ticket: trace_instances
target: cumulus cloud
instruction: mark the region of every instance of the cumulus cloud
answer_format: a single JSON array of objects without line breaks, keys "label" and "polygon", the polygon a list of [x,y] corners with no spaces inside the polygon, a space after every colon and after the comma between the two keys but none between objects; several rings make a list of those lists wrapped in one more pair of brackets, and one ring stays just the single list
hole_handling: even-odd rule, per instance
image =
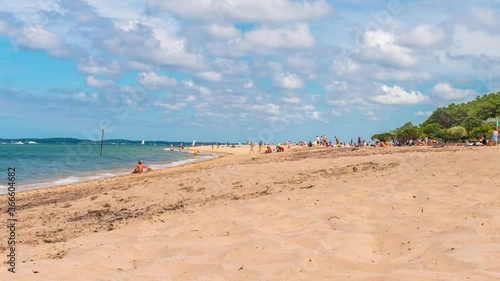
[{"label": "cumulus cloud", "polygon": [[249,62],[244,61],[224,58],[216,58],[214,61],[216,68],[218,71],[224,73],[222,74],[234,75],[249,74],[250,72],[250,67],[248,63]]},{"label": "cumulus cloud", "polygon": [[16,32],[12,40],[15,46],[31,49],[48,51],[47,52],[50,56],[63,57],[68,55],[68,52],[64,45],[63,41],[60,37],[53,33],[39,26],[32,26],[23,28]]},{"label": "cumulus cloud", "polygon": [[373,74],[373,78],[380,80],[385,80],[408,81],[424,81],[432,79],[432,75],[430,73],[423,71],[425,72],[415,72],[403,70],[403,71],[399,70],[395,70],[393,71],[380,71]]},{"label": "cumulus cloud", "polygon": [[252,80],[248,78],[246,79],[245,80],[243,84],[243,87],[247,89],[253,88],[255,86],[253,80]]},{"label": "cumulus cloud", "polygon": [[300,104],[301,100],[300,98],[296,97],[283,97],[282,99],[284,103],[291,104]]},{"label": "cumulus cloud", "polygon": [[432,89],[432,93],[437,96],[443,99],[450,100],[454,100],[463,99],[474,95],[477,93],[473,90],[469,89],[464,90],[455,88],[453,87],[448,83],[437,83]]},{"label": "cumulus cloud", "polygon": [[190,89],[193,89],[198,91],[201,95],[206,96],[210,95],[211,93],[210,89],[206,87],[195,84],[194,82],[189,80],[190,81],[182,81],[183,85]]},{"label": "cumulus cloud", "polygon": [[172,104],[159,102],[155,102],[155,106],[162,108],[168,111],[176,111],[180,110],[185,107],[186,107],[187,104],[185,103],[176,103]]},{"label": "cumulus cloud", "polygon": [[428,102],[429,98],[418,91],[414,91],[408,92],[399,86],[395,86],[391,87],[385,85],[381,85],[380,90],[381,94],[374,97],[371,99],[374,101],[381,104],[396,105],[401,105],[418,104]]},{"label": "cumulus cloud", "polygon": [[441,29],[424,24],[416,26],[407,33],[403,34],[401,41],[406,44],[415,46],[428,48],[431,47],[435,47],[441,45],[446,38],[446,33]]},{"label": "cumulus cloud", "polygon": [[[456,25],[454,31],[455,35],[454,37],[455,45],[451,49],[452,53],[457,54],[473,55],[477,56],[500,57],[500,48],[496,47],[500,44],[500,36],[493,34],[491,34],[483,29],[484,30],[470,30],[466,27],[461,25]],[[481,42],[481,44],[477,44],[477,42]]]},{"label": "cumulus cloud", "polygon": [[420,117],[429,117],[432,113],[432,111],[418,111],[413,113],[415,114],[413,115]]},{"label": "cumulus cloud", "polygon": [[411,49],[398,45],[394,34],[381,30],[377,30],[373,31],[366,31],[363,40],[363,46],[354,53],[359,54],[365,61],[378,62],[384,64],[402,67],[410,67],[415,65],[418,63],[418,59]]},{"label": "cumulus cloud", "polygon": [[348,83],[345,81],[334,81],[325,85],[325,90],[329,92],[338,91],[346,91],[348,88]]},{"label": "cumulus cloud", "polygon": [[305,72],[309,73],[314,71],[316,67],[315,63],[314,58],[306,57],[301,54],[296,54],[293,56],[289,56],[286,61],[289,66],[293,69],[297,71],[299,71],[303,73]]},{"label": "cumulus cloud", "polygon": [[138,82],[145,88],[149,90],[157,90],[165,88],[172,87],[177,85],[177,81],[174,79],[167,76],[159,75],[153,72],[143,72],[138,74]]},{"label": "cumulus cloud", "polygon": [[498,19],[499,15],[493,9],[482,7],[473,7],[471,11],[471,15],[469,19],[466,23],[469,27],[475,28],[485,28],[489,30],[498,32],[498,28],[500,27],[500,22]]},{"label": "cumulus cloud", "polygon": [[273,28],[263,27],[244,33],[245,40],[250,46],[254,46],[258,48],[267,50],[272,49],[283,49],[306,48],[313,47],[315,42],[314,38],[310,32],[309,25],[305,24],[296,24],[289,27]]},{"label": "cumulus cloud", "polygon": [[337,59],[333,61],[332,68],[335,73],[339,75],[350,74],[352,74],[360,70],[360,65],[350,58],[348,57],[343,57]]},{"label": "cumulus cloud", "polygon": [[280,73],[275,79],[275,83],[277,87],[288,89],[299,89],[304,87],[304,83],[300,78],[298,75],[291,73]]},{"label": "cumulus cloud", "polygon": [[86,79],[86,85],[91,87],[102,88],[110,87],[114,85],[114,82],[110,80],[102,80],[98,79],[93,76],[88,76]]},{"label": "cumulus cloud", "polygon": [[165,11],[179,16],[185,18],[197,20],[221,20],[238,23],[259,22],[280,22],[301,21],[319,18],[331,12],[332,7],[324,0],[303,1],[277,0],[273,1],[263,0],[244,1],[240,0],[201,0],[179,1],[147,0],[147,8],[150,13],[155,13],[159,11]]},{"label": "cumulus cloud", "polygon": [[222,76],[220,73],[213,71],[206,71],[204,72],[200,72],[196,73],[196,77],[202,80],[214,82],[218,82],[222,80]]},{"label": "cumulus cloud", "polygon": [[267,104],[255,104],[250,106],[249,108],[250,110],[258,112],[267,114],[268,115],[281,115],[281,107],[273,103],[269,103]]},{"label": "cumulus cloud", "polygon": [[342,115],[343,114],[339,111],[334,109],[331,111],[331,115],[336,116],[337,117]]},{"label": "cumulus cloud", "polygon": [[223,39],[229,39],[233,38],[238,37],[240,36],[240,32],[237,28],[232,25],[227,25],[213,24],[206,28],[212,36],[216,38]]},{"label": "cumulus cloud", "polygon": [[85,74],[93,75],[114,76],[119,75],[122,70],[120,64],[116,62],[108,62],[104,59],[99,58],[94,56],[89,56],[79,61],[77,66],[79,71]]},{"label": "cumulus cloud", "polygon": [[96,39],[95,44],[113,55],[121,56],[133,61],[148,65],[171,66],[175,66],[193,68],[200,68],[204,66],[205,62],[201,55],[188,51],[186,47],[187,43],[185,39],[179,37],[170,30],[165,28],[158,23],[150,22],[144,22],[130,21],[128,22],[114,25],[114,29],[108,38],[103,39],[101,38]]}]

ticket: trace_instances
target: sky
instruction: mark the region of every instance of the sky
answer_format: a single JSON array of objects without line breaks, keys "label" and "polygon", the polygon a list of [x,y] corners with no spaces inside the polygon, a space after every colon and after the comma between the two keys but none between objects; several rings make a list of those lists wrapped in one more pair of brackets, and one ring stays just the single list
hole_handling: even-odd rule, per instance
[{"label": "sky", "polygon": [[104,127],[106,139],[117,138],[140,140],[238,142],[255,141],[274,142],[312,140],[318,135],[335,136],[346,142],[359,136],[369,140],[373,134],[389,131],[410,121],[417,125],[423,122],[435,108],[469,101],[483,94],[500,91],[500,1],[362,0],[114,0],[30,0],[16,1],[0,0],[0,138],[65,137],[99,140]]}]

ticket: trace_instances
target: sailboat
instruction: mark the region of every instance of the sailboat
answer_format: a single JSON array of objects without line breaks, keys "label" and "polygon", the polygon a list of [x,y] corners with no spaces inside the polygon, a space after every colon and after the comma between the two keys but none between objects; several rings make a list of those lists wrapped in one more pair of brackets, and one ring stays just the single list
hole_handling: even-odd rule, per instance
[{"label": "sailboat", "polygon": [[141,145],[144,145],[145,143],[144,139],[143,141],[142,139]]}]

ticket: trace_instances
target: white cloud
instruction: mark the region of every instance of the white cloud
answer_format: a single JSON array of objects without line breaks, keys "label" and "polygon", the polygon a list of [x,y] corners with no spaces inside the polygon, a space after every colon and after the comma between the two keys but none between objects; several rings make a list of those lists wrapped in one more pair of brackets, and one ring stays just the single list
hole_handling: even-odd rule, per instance
[{"label": "white cloud", "polygon": [[325,90],[330,92],[339,90],[344,91],[348,89],[348,83],[344,81],[334,81],[332,82],[331,82],[326,85],[325,86]]},{"label": "white cloud", "polygon": [[322,119],[322,117],[320,113],[321,112],[315,111],[311,113],[310,116],[312,120],[321,121]]},{"label": "white cloud", "polygon": [[307,24],[296,24],[289,27],[275,28],[262,27],[248,32],[244,34],[245,41],[250,46],[241,45],[242,48],[247,51],[252,51],[255,47],[264,51],[276,49],[292,49],[309,48],[314,46],[315,40],[311,33]]},{"label": "white cloud", "polygon": [[307,112],[308,111],[313,111],[317,108],[313,105],[304,105],[301,107],[301,111],[302,110]]},{"label": "white cloud", "polygon": [[255,0],[251,1],[237,0],[202,0],[180,1],[149,0],[147,3],[148,10],[152,13],[159,11],[165,11],[170,12],[185,18],[199,20],[213,20],[215,19],[238,23],[249,22],[288,22],[309,20],[321,17],[327,14],[332,10],[329,4],[324,0],[302,1],[276,0],[272,1],[264,0]]},{"label": "white cloud", "polygon": [[93,56],[90,56],[86,58],[79,61],[77,66],[79,71],[85,74],[96,75],[113,76],[118,75],[121,71],[120,63],[114,62],[109,63],[103,60]]},{"label": "white cloud", "polygon": [[168,111],[176,111],[180,110],[185,107],[186,107],[186,104],[184,103],[180,103],[170,104],[166,103],[156,102],[155,104],[156,106],[167,110]]},{"label": "white cloud", "polygon": [[174,31],[155,22],[124,21],[119,23],[115,22],[113,33],[109,38],[103,39],[99,38],[94,44],[98,45],[113,55],[124,57],[131,61],[147,65],[164,66],[176,66],[192,68],[200,68],[204,67],[206,62],[200,54],[189,52],[186,47],[187,43],[186,39],[177,37]]},{"label": "white cloud", "polygon": [[423,117],[429,117],[432,113],[432,111],[416,111],[418,112],[414,112],[415,117],[416,116]]},{"label": "white cloud", "polygon": [[88,76],[86,79],[86,85],[92,87],[100,88],[104,88],[109,87],[114,85],[114,82],[110,80],[101,80],[97,79],[93,76]]},{"label": "white cloud", "polygon": [[314,72],[315,68],[316,68],[314,59],[312,58],[307,58],[300,54],[296,54],[296,55],[288,57],[287,60],[287,64],[292,68],[297,71],[304,72]]},{"label": "white cloud", "polygon": [[143,72],[138,74],[138,82],[145,88],[149,90],[157,90],[165,88],[172,87],[177,85],[177,81],[175,79],[165,76],[159,75],[153,72]]},{"label": "white cloud", "polygon": [[249,89],[254,87],[255,86],[253,80],[252,80],[248,78],[246,79],[245,80],[243,84],[244,88]]},{"label": "white cloud", "polygon": [[358,104],[363,105],[368,105],[368,103],[367,99],[363,98],[336,98],[334,99],[328,99],[327,102],[328,104],[343,108],[343,110],[350,109],[346,106]]},{"label": "white cloud", "polygon": [[197,98],[193,95],[188,95],[185,100],[187,102],[193,102],[197,100]]},{"label": "white cloud", "polygon": [[288,89],[299,89],[304,87],[304,83],[303,82],[298,75],[291,73],[282,73],[275,78],[275,83],[277,87]]},{"label": "white cloud", "polygon": [[249,107],[249,109],[255,111],[268,114],[269,115],[281,115],[281,107],[273,103],[268,103],[270,104],[256,104]]},{"label": "white cloud", "polygon": [[418,59],[411,49],[397,45],[395,35],[382,30],[377,30],[375,31],[366,31],[364,35],[363,47],[357,50],[355,53],[359,54],[361,58],[367,61],[377,62],[385,64],[403,67],[410,67],[415,65],[418,63]]},{"label": "white cloud", "polygon": [[[480,56],[485,55],[491,57],[500,57],[500,48],[496,47],[500,45],[500,36],[494,35],[488,33],[483,30],[478,30],[472,31],[461,25],[456,25],[454,34],[455,34],[454,38],[455,44],[451,49],[452,53],[456,54],[460,54]],[[482,44],[478,44],[479,41]]]},{"label": "white cloud", "polygon": [[32,27],[27,27],[23,28],[16,33],[13,39],[13,44],[22,47],[30,49],[35,49],[47,51],[48,54],[52,56],[66,56],[67,54],[63,41],[55,34],[39,26],[34,26]]},{"label": "white cloud", "polygon": [[232,25],[228,25],[212,24],[207,28],[211,35],[217,38],[222,39],[229,39],[239,37],[241,32],[236,28]]},{"label": "white cloud", "polygon": [[454,88],[448,83],[437,83],[432,89],[432,93],[437,96],[443,99],[450,100],[455,100],[462,99],[475,95],[476,93],[474,90],[468,89],[465,90]]},{"label": "white cloud", "polygon": [[204,72],[200,72],[196,73],[196,77],[202,80],[214,82],[218,82],[222,80],[222,76],[220,73],[212,71],[206,71]]},{"label": "white cloud", "polygon": [[341,112],[334,109],[334,110],[331,111],[331,113],[333,116],[337,116],[337,117],[342,115],[342,113]]},{"label": "white cloud", "polygon": [[300,98],[296,97],[284,97],[282,98],[284,103],[291,104],[300,104],[301,100]]},{"label": "white cloud", "polygon": [[481,26],[489,28],[498,28],[499,26],[498,15],[495,14],[494,10],[486,8],[480,7],[473,7],[472,10],[473,21]]},{"label": "white cloud", "polygon": [[434,47],[439,45],[446,39],[446,35],[444,31],[438,28],[429,26],[431,25],[422,24],[416,26],[411,30],[407,33],[402,35],[402,42],[410,45],[428,48],[430,47]]},{"label": "white cloud", "polygon": [[250,67],[248,63],[248,62],[229,59],[223,58],[216,58],[214,61],[216,68],[221,72],[225,74],[232,75],[245,74],[249,74],[250,72]]},{"label": "white cloud", "polygon": [[206,88],[208,87],[200,86],[196,84],[192,81],[188,80],[190,81],[182,81],[183,84],[187,87],[191,89],[197,90],[201,95],[206,96],[210,95],[211,93],[210,89]]},{"label": "white cloud", "polygon": [[400,105],[418,104],[428,102],[429,98],[418,91],[414,91],[408,92],[402,88],[398,86],[391,87],[384,85],[380,86],[381,94],[372,98],[376,102],[381,104]]},{"label": "white cloud", "polygon": [[333,61],[332,68],[336,74],[341,75],[348,74],[352,74],[360,70],[360,65],[350,58],[348,57],[343,57]]},{"label": "white cloud", "polygon": [[386,80],[407,81],[411,80],[416,81],[424,81],[432,79],[432,75],[430,73],[426,72],[418,72],[406,71],[397,70],[393,71],[380,71],[373,74],[373,78],[380,80]]},{"label": "white cloud", "polygon": [[157,71],[158,69],[159,68],[155,66],[150,64],[147,64],[135,61],[128,61],[127,63],[129,68],[132,70],[137,71]]}]

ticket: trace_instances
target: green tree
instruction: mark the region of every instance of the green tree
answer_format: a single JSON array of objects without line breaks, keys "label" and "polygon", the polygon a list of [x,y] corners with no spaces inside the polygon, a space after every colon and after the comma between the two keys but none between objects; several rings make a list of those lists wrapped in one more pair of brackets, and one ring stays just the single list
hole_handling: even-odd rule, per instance
[{"label": "green tree", "polygon": [[468,117],[467,117],[462,121],[461,126],[465,128],[468,131],[472,130],[472,129],[481,125],[482,125],[483,121],[479,118],[474,116],[470,116]]},{"label": "green tree", "polygon": [[372,136],[371,140],[377,139],[382,142],[389,141],[393,139],[394,137],[395,136],[391,133],[387,132],[386,133],[376,134]]},{"label": "green tree", "polygon": [[495,118],[489,118],[484,121],[483,122],[484,125],[487,125],[492,127],[496,127],[497,123],[497,119]]},{"label": "green tree", "polygon": [[437,132],[441,130],[442,128],[439,123],[433,123],[425,125],[422,129],[424,134],[425,134],[431,138],[435,138]]},{"label": "green tree", "polygon": [[452,123],[452,117],[450,111],[446,108],[442,107],[444,108],[439,108],[434,111],[431,115],[423,124],[424,125],[435,123],[438,123],[441,127],[446,128],[450,128]]},{"label": "green tree", "polygon": [[396,135],[401,131],[402,131],[408,128],[412,128],[416,127],[411,123],[413,122],[408,122],[406,123],[400,127],[397,128],[390,132]]},{"label": "green tree", "polygon": [[483,120],[496,116],[496,105],[489,101],[484,101],[486,102],[479,103],[476,107],[473,115]]},{"label": "green tree", "polygon": [[397,136],[398,140],[402,141],[415,140],[419,138],[420,138],[423,133],[422,130],[414,127],[410,127],[412,128],[407,128],[402,130],[397,133]]},{"label": "green tree", "polygon": [[487,124],[483,124],[477,127],[476,127],[469,131],[468,135],[472,138],[482,137],[483,135],[490,136],[494,129],[494,126],[486,125]]},{"label": "green tree", "polygon": [[461,126],[455,126],[448,129],[447,130],[447,134],[448,140],[454,141],[458,141],[462,139],[467,136],[467,132],[465,128]]},{"label": "green tree", "polygon": [[447,141],[448,139],[448,131],[447,129],[443,129],[435,133],[435,137],[444,141]]}]

